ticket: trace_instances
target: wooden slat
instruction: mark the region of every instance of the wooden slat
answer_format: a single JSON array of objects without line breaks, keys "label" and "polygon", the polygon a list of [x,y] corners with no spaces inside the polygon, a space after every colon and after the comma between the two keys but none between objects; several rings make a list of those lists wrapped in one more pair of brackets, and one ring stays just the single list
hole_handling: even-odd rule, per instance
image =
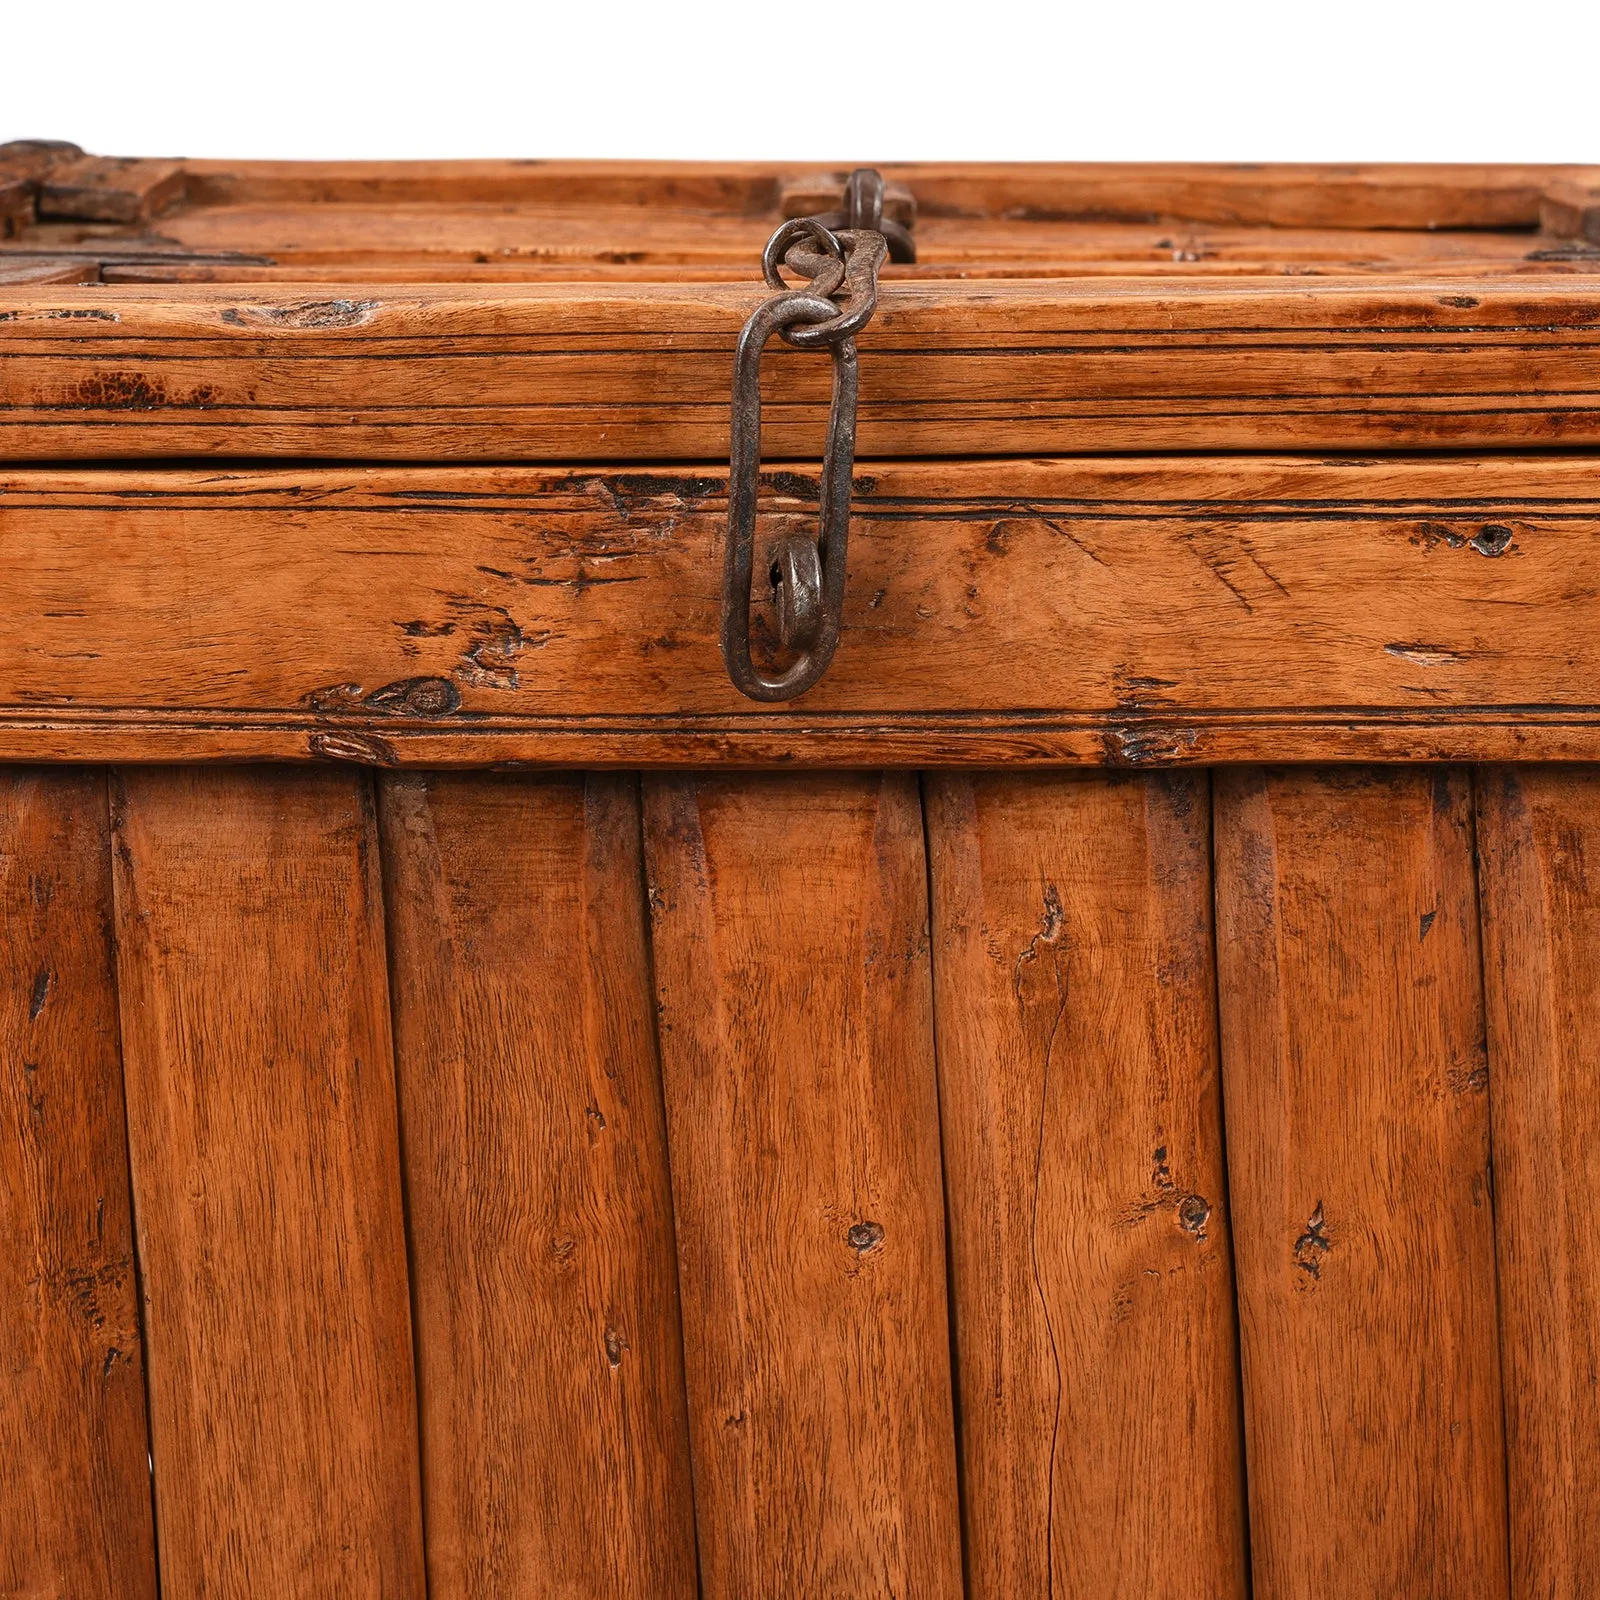
[{"label": "wooden slat", "polygon": [[927,779],[936,1011],[951,1250],[969,1595],[979,1600],[1058,1596],[1218,1600],[1246,1594],[1244,1480],[1218,1078],[1211,917],[1209,796],[1206,776],[944,775]]},{"label": "wooden slat", "polygon": [[1254,1593],[1302,1598],[1411,1594],[1501,1596],[1508,1592],[1505,1485],[1489,1159],[1489,1123],[1469,779],[1464,769],[1224,771],[1216,777],[1217,926],[1228,1159],[1241,1323]]},{"label": "wooden slat", "polygon": [[60,257],[43,254],[6,252],[0,255],[0,286],[56,284],[77,284],[96,281],[100,270],[97,262],[79,257]]},{"label": "wooden slat", "polygon": [[[824,682],[794,705],[745,702],[728,683],[717,646],[725,470],[288,468],[273,472],[26,470],[0,477],[0,529],[9,601],[0,611],[0,759],[150,760],[339,757],[384,765],[539,761],[571,764],[1077,762],[1131,766],[1264,759],[1600,757],[1600,479],[1593,456],[1336,460],[1215,458],[889,464],[859,473],[842,644]],[[763,540],[812,523],[815,475],[788,468],[772,475],[759,529]]]},{"label": "wooden slat", "polygon": [[[881,168],[888,182],[910,188],[923,217],[1135,215],[1268,225],[1366,228],[1535,227],[1541,190],[1554,182],[1600,182],[1596,167],[1504,164],[1042,163],[890,163]],[[682,207],[776,213],[785,184],[817,176],[815,164],[582,161],[287,162],[185,161],[192,197],[212,205],[250,202],[391,205],[451,199],[480,204],[528,203]]]},{"label": "wooden slat", "polygon": [[156,1589],[143,1375],[111,939],[110,839],[104,774],[95,768],[44,773],[12,770],[0,774],[0,1292],[0,1595],[154,1600]]},{"label": "wooden slat", "polygon": [[[343,286],[127,285],[6,291],[0,322],[0,458],[25,459],[197,455],[489,460],[726,459],[731,363],[739,328],[766,291],[759,283],[372,285],[355,276]],[[864,335],[858,459],[914,455],[1018,455],[1092,451],[1534,447],[1600,444],[1600,408],[1593,377],[1600,334],[1596,277],[1556,274],[1544,280],[1441,276],[1389,284],[1342,278],[885,283],[876,317]],[[770,357],[764,441],[769,458],[817,452],[829,394],[828,362],[777,343]]]},{"label": "wooden slat", "polygon": [[412,1358],[376,831],[368,782],[356,774],[135,769],[120,777],[115,820],[118,949],[134,1192],[144,1287],[157,1522],[164,1596],[420,1597],[423,1591]]},{"label": "wooden slat", "polygon": [[[233,254],[270,261],[276,270],[255,281],[297,281],[305,273],[333,282],[385,282],[391,262],[432,263],[491,281],[495,271],[472,273],[472,268],[521,268],[526,276],[577,283],[622,266],[633,270],[611,276],[681,284],[720,266],[720,277],[746,286],[775,220],[770,216],[631,206],[470,205],[453,200],[441,204],[361,205],[237,205],[173,211],[139,233],[47,223],[21,228],[22,247],[95,250],[108,257],[142,246],[151,252]],[[1220,269],[1264,275],[1286,271],[1363,274],[1429,266],[1437,274],[1497,263],[1537,276],[1557,271],[1570,252],[1559,235],[1537,241],[1526,231],[1367,231],[1333,228],[1268,229],[1187,222],[931,218],[917,224],[917,262],[886,266],[885,282],[1012,275],[1054,277],[1103,261],[1118,275],[1206,276]],[[252,281],[219,269],[212,282]],[[439,274],[436,281],[472,282]]]},{"label": "wooden slat", "polygon": [[707,1600],[783,1594],[956,1597],[961,1589],[922,828],[915,780],[908,775],[648,779],[645,812],[663,1065],[677,1222],[702,1585]]},{"label": "wooden slat", "polygon": [[184,189],[183,164],[170,160],[148,160],[88,156],[56,164],[41,178],[37,202],[38,217],[44,221],[65,219],[130,224],[147,222],[181,199]]},{"label": "wooden slat", "polygon": [[1503,769],[1480,774],[1478,794],[1498,1252],[1508,1441],[1513,1593],[1520,1600],[1578,1600],[1592,1593],[1600,1558],[1600,1266],[1591,1239],[1594,1196],[1600,1189],[1600,1100],[1595,1066],[1600,1035],[1600,781],[1588,769]]},{"label": "wooden slat", "polygon": [[696,1566],[671,1210],[645,926],[637,780],[602,776],[529,781],[461,774],[386,780],[380,794],[419,1369],[430,1600],[499,1595],[693,1600]]}]

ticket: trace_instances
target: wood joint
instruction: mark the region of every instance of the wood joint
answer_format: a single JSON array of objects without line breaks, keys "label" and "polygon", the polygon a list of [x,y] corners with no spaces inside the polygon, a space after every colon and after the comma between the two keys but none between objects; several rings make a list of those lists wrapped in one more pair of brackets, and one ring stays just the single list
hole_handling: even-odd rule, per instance
[{"label": "wood joint", "polygon": [[40,220],[138,224],[150,221],[184,198],[186,177],[182,163],[175,161],[80,157],[50,168],[40,179],[36,204]]},{"label": "wood joint", "polygon": [[1549,186],[1540,197],[1540,225],[1542,233],[1558,238],[1600,244],[1600,187],[1593,187],[1573,182],[1559,182]]}]

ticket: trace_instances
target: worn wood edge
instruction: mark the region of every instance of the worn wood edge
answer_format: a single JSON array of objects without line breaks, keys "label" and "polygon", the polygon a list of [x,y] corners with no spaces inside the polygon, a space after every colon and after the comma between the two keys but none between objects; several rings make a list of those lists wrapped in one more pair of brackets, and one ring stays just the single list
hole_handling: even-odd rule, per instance
[{"label": "worn wood edge", "polygon": [[[1310,216],[1351,227],[1537,226],[1541,191],[1552,183],[1600,181],[1600,169],[1574,164],[1349,164],[1129,162],[1083,163],[890,163],[877,163],[888,181],[910,188],[923,215],[1035,217],[1044,220],[1121,216],[1284,225]],[[737,206],[760,215],[779,208],[784,187],[843,176],[852,163],[477,160],[473,161],[259,161],[185,160],[181,165],[190,198],[199,203],[284,202],[393,203],[450,189],[479,199]],[[58,163],[64,168],[106,160],[66,147]],[[140,184],[140,168],[166,165],[152,160],[127,162],[129,188]]]},{"label": "worn wood edge", "polygon": [[[0,459],[21,460],[224,456],[557,461],[693,459],[727,452],[726,376],[740,325],[766,291],[759,283],[528,283],[383,285],[358,281],[314,287],[200,283],[0,288],[0,385]],[[1600,342],[1600,275],[1571,273],[1537,283],[1525,278],[1028,279],[885,284],[879,313],[862,341],[865,382],[857,459],[1197,450],[1490,448],[1600,445],[1600,409],[1589,373]],[[825,369],[799,351],[775,350],[766,447],[788,455],[815,448],[826,405]]]},{"label": "worn wood edge", "polygon": [[[1374,761],[1585,761],[1600,758],[1600,702],[1583,699],[1580,679],[1571,702],[1509,692],[1500,701],[1389,699],[1328,703],[1315,698],[1316,682],[1289,676],[1277,705],[1195,704],[1123,687],[1099,702],[898,708],[874,704],[872,679],[853,690],[843,709],[754,707],[733,710],[503,711],[496,709],[406,710],[399,695],[269,706],[105,702],[74,688],[67,665],[45,699],[36,690],[0,705],[0,759],[19,761],[339,761],[379,767],[964,765],[1163,767],[1272,760]],[[1286,458],[1013,462],[999,504],[1023,503],[1040,489],[1135,506],[1235,514],[1242,508],[1292,507],[1342,515],[1509,515],[1520,507],[1595,518],[1595,459],[1570,454],[1494,458],[1427,457],[1369,461]],[[0,509],[82,502],[74,510],[205,507],[424,508],[459,499],[465,512],[498,506],[524,510],[543,494],[588,500],[599,485],[624,498],[682,494],[692,479],[633,473],[602,480],[587,470],[453,467],[426,473],[399,467],[164,473],[81,468],[0,474]],[[862,481],[863,507],[896,500],[935,511],[980,490],[983,502],[996,500],[991,463],[943,463],[933,499],[925,464],[891,463]],[[713,511],[723,490],[719,465],[691,482]],[[236,665],[249,667],[249,641],[240,638]],[[28,618],[10,619],[26,641]],[[1497,580],[1485,569],[1486,598]]]},{"label": "worn wood edge", "polygon": [[[1580,328],[1600,335],[1600,272],[1490,280],[1440,266],[1411,270],[1395,285],[1360,270],[1293,278],[1144,275],[1134,270],[1085,280],[1055,276],[886,281],[864,345],[894,345],[889,333],[971,332],[1024,336],[1041,332],[1186,334],[1305,332],[1358,342],[1391,333],[1569,335]],[[89,344],[149,336],[199,339],[248,347],[270,340],[343,348],[372,339],[472,333],[547,332],[669,336],[675,343],[687,334],[735,335],[750,310],[769,294],[754,267],[744,282],[592,281],[385,284],[366,281],[354,265],[347,280],[318,283],[314,302],[296,284],[166,283],[62,287],[47,294],[24,286],[0,294],[0,330],[7,342]]]},{"label": "worn wood edge", "polygon": [[821,717],[659,717],[483,718],[467,726],[421,725],[379,715],[348,717],[145,713],[81,708],[44,714],[0,708],[0,761],[151,763],[331,762],[381,768],[722,767],[789,768],[856,766],[917,767],[932,765],[1095,766],[1142,769],[1261,762],[1600,762],[1600,708],[1461,708],[1427,719],[1408,706],[1324,714],[1286,712],[1182,717],[1108,713],[1075,717],[892,713],[879,720],[844,713]]}]

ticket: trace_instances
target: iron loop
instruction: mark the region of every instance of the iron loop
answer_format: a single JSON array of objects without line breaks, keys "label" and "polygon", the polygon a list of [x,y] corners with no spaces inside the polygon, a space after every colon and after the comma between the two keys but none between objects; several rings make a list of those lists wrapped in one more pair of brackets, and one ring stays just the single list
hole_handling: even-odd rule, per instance
[{"label": "iron loop", "polygon": [[[762,256],[763,278],[775,293],[752,313],[741,332],[736,353],[732,397],[728,536],[724,553],[720,646],[729,678],[742,694],[759,701],[782,701],[803,693],[821,679],[837,647],[842,625],[859,389],[856,338],[876,311],[878,273],[886,258],[915,259],[896,254],[895,233],[909,246],[909,234],[883,217],[884,182],[876,171],[858,168],[847,183],[843,211],[835,217],[794,218],[782,223],[769,240]],[[761,460],[761,364],[765,347],[775,333],[799,348],[829,348],[833,367],[832,398],[819,486],[820,508],[816,538],[790,533],[773,545],[767,573],[775,602],[779,651],[795,658],[783,671],[764,671],[753,662],[750,639],[756,520]],[[792,288],[782,275],[785,269],[805,282]]]},{"label": "iron loop", "polygon": [[[833,395],[821,474],[818,535],[813,544],[815,566],[787,540],[774,553],[778,584],[784,584],[786,557],[796,583],[791,593],[778,595],[780,641],[801,652],[787,670],[764,673],[753,662],[750,645],[750,619],[761,452],[760,359],[772,334],[797,322],[815,321],[819,302],[804,293],[791,292],[769,299],[749,318],[738,342],[733,388],[728,537],[723,559],[721,650],[731,681],[747,697],[764,702],[790,699],[816,684],[828,667],[839,641],[846,572],[858,385],[857,355],[853,338],[832,343]],[[823,301],[830,317],[837,308]]]}]

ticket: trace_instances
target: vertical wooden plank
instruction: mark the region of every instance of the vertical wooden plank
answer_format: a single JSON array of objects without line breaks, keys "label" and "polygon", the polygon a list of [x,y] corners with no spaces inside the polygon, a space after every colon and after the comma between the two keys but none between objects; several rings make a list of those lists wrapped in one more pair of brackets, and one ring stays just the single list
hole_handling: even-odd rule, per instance
[{"label": "vertical wooden plank", "polygon": [[637,780],[610,775],[514,779],[472,773],[389,777],[380,789],[399,1081],[413,1259],[430,1600],[472,1596],[693,1598],[697,1587],[671,1207],[644,910]]},{"label": "vertical wooden plank", "polygon": [[835,1597],[954,1596],[961,1591],[922,827],[916,781],[911,775],[791,775],[647,778],[645,815],[662,1051],[677,1222],[701,1568],[707,1600],[783,1594]]},{"label": "vertical wooden plank", "polygon": [[929,776],[927,786],[938,1053],[951,1240],[969,1591],[974,1600],[1137,1595],[1143,1600],[1218,1600],[1246,1593],[1244,1482],[1218,1073],[1211,915],[1209,784],[1206,775],[997,774]]},{"label": "vertical wooden plank", "polygon": [[401,1597],[423,1593],[411,1340],[375,817],[367,778],[344,771],[131,769],[119,779],[114,816],[118,944],[135,1211],[144,1278],[157,1520],[164,1597]]},{"label": "vertical wooden plank", "polygon": [[1497,1230],[1509,1467],[1513,1591],[1519,1600],[1585,1600],[1594,1594],[1600,1568],[1600,1253],[1594,1242],[1596,1197],[1600,1190],[1600,774],[1588,768],[1503,768],[1480,773],[1478,795]]},{"label": "vertical wooden plank", "polygon": [[0,772],[0,1596],[89,1596],[97,1600],[154,1600],[155,1572],[143,1374],[131,1229],[122,1074],[117,1042],[111,923],[110,838],[104,773],[82,768],[49,772],[9,769]]},{"label": "vertical wooden plank", "polygon": [[1219,770],[1216,793],[1217,914],[1225,1107],[1242,1341],[1253,1563],[1258,1597],[1505,1595],[1508,1573],[1487,1098],[1469,775],[1462,769]]}]

